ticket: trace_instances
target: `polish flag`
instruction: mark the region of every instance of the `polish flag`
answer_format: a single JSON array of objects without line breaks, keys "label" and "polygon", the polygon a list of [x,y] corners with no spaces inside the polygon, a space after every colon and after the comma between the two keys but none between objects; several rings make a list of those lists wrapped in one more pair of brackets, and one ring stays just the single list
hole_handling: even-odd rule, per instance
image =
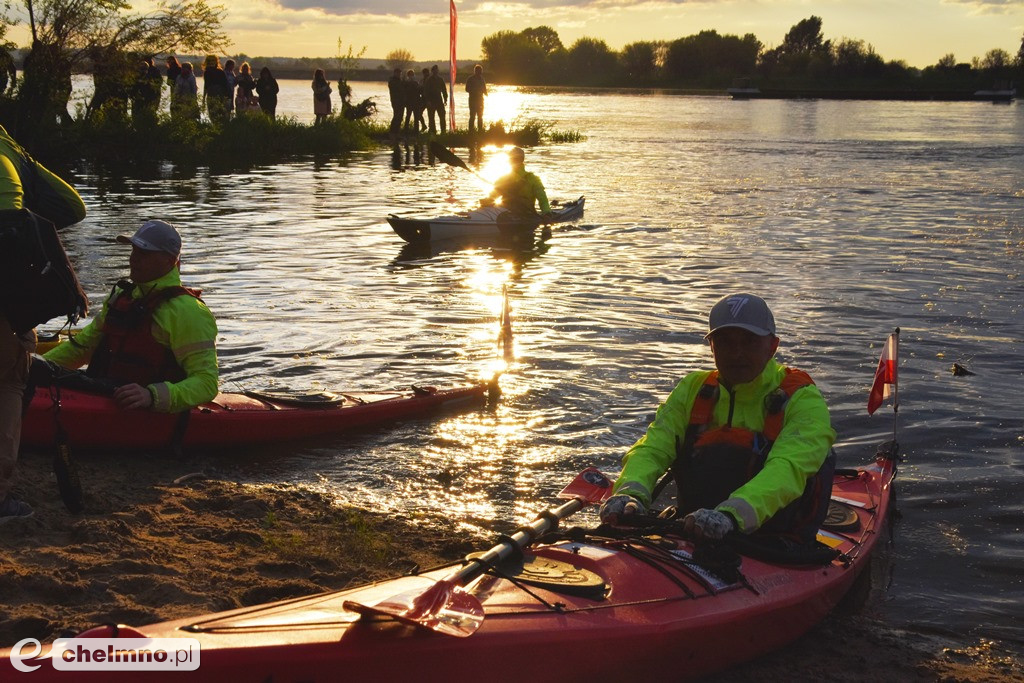
[{"label": "polish flag", "polygon": [[868,399],[867,407],[868,415],[873,414],[898,386],[898,332],[894,332],[888,338],[882,351]]}]

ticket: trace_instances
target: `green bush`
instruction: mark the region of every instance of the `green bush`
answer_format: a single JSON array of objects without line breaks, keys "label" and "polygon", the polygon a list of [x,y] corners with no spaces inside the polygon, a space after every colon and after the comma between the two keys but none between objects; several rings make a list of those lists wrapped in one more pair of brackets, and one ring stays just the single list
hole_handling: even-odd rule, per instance
[{"label": "green bush", "polygon": [[72,148],[67,151],[87,160],[112,163],[141,158],[151,161],[157,159],[181,162],[238,166],[269,162],[298,156],[335,155],[372,146],[367,125],[334,115],[321,125],[302,124],[291,118],[271,119],[261,113],[242,113],[222,125],[185,118],[172,118],[164,112],[156,121],[134,122],[124,118],[118,108],[105,109],[86,118],[75,119],[71,129]]}]

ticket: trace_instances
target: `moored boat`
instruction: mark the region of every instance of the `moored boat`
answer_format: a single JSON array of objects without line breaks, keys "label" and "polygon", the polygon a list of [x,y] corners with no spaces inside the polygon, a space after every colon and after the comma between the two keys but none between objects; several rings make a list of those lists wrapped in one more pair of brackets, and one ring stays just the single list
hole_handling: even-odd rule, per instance
[{"label": "moored boat", "polygon": [[[866,467],[836,472],[832,496],[841,512],[819,532],[820,553],[769,557],[747,545],[696,546],[662,523],[655,529],[574,529],[552,533],[560,521],[588,503],[597,503],[610,492],[610,480],[590,469],[562,493],[570,501],[544,513],[485,553],[467,558],[460,570],[443,568],[350,589],[135,628],[105,625],[45,647],[37,658],[31,648],[0,652],[0,672],[36,665],[33,680],[127,680],[138,672],[61,670],[91,647],[88,638],[174,638],[188,650],[192,681],[422,680],[449,681],[492,673],[516,656],[520,673],[538,681],[603,681],[638,669],[676,680],[695,678],[764,654],[800,636],[835,606],[866,568],[886,525],[896,461],[896,445],[888,444]],[[147,670],[146,680],[173,680],[183,674],[165,666],[163,671]]]},{"label": "moored boat", "polygon": [[176,446],[189,447],[237,447],[330,435],[398,422],[448,410],[465,410],[482,405],[490,391],[497,391],[493,384],[478,383],[473,385],[444,389],[428,386],[377,392],[356,391],[298,396],[252,392],[242,393],[220,393],[211,401],[182,414],[119,410],[110,395],[77,388],[46,386],[37,388],[24,419],[21,442],[28,447],[48,447],[55,443],[57,418],[70,446],[86,448],[155,448]]},{"label": "moored boat", "polygon": [[[434,240],[456,239],[471,236],[487,236],[513,239],[527,236],[532,238],[534,231],[540,224],[539,219],[523,219],[498,206],[486,206],[462,213],[432,218],[419,218],[403,217],[392,214],[386,220],[400,237],[410,243],[428,242]],[[562,203],[552,202],[552,210],[549,223],[573,222],[583,216],[585,199],[582,195],[578,199]]]}]

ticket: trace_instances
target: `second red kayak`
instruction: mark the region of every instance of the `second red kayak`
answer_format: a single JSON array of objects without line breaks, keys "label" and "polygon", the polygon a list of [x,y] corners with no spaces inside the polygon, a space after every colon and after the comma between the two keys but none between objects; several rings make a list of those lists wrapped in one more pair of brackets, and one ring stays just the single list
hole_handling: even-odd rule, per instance
[{"label": "second red kayak", "polygon": [[482,383],[469,386],[445,389],[418,386],[387,392],[348,392],[307,397],[297,397],[252,393],[220,393],[212,401],[191,410],[186,415],[119,410],[110,397],[77,389],[38,387],[24,419],[21,441],[25,446],[46,447],[54,444],[58,422],[73,447],[134,448],[156,448],[177,445],[188,447],[253,445],[330,435],[419,417],[446,410],[466,410],[483,405],[492,386]]}]

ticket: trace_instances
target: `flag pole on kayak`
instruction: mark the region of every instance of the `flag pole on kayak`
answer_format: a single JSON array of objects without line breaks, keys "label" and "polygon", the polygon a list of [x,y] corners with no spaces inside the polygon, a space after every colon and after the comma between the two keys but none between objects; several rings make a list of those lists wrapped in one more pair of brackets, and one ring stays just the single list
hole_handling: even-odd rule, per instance
[{"label": "flag pole on kayak", "polygon": [[886,398],[892,396],[894,421],[893,430],[893,441],[897,442],[897,428],[899,403],[898,398],[898,388],[899,342],[900,328],[896,328],[893,333],[889,335],[882,350],[867,403],[867,410],[869,415],[873,414],[882,404]]},{"label": "flag pole on kayak", "polygon": [[498,341],[498,346],[503,349],[503,355],[506,362],[512,360],[513,354],[513,334],[511,322],[511,311],[508,293],[507,285],[502,285],[502,294],[503,300],[500,321],[500,329]]},{"label": "flag pole on kayak", "polygon": [[579,473],[575,479],[558,494],[558,498],[569,499],[565,504],[544,511],[530,524],[522,527],[482,554],[475,554],[467,558],[462,568],[437,581],[424,577],[407,577],[422,579],[426,584],[392,595],[372,604],[346,600],[343,605],[345,609],[366,616],[388,616],[402,622],[429,629],[439,633],[460,637],[468,637],[478,630],[484,619],[484,611],[479,599],[464,589],[466,585],[484,573],[489,568],[520,552],[541,536],[557,527],[559,522],[590,504],[599,504],[610,496],[613,481],[592,466]]}]

